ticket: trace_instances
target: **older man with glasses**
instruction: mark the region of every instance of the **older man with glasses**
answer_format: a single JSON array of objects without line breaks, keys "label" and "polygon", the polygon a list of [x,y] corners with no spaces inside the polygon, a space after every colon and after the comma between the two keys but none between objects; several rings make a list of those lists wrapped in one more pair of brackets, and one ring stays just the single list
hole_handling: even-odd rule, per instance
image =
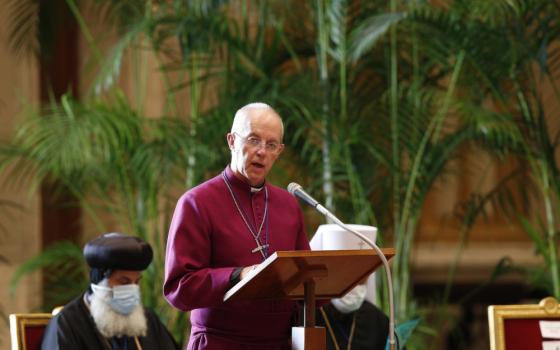
[{"label": "older man with glasses", "polygon": [[183,311],[191,311],[190,317],[192,326],[188,349],[269,349],[290,349],[290,333],[296,305],[290,301],[222,301],[226,291],[246,276],[253,266],[262,262],[271,254],[279,250],[309,250],[309,245],[304,228],[302,212],[295,198],[286,191],[269,183],[265,179],[284,147],[282,142],[284,130],[282,120],[276,111],[265,103],[252,103],[241,108],[235,115],[231,130],[226,137],[231,153],[231,162],[221,174],[189,190],[179,199],[170,228],[167,245],[164,288],[164,294],[171,305]]}]

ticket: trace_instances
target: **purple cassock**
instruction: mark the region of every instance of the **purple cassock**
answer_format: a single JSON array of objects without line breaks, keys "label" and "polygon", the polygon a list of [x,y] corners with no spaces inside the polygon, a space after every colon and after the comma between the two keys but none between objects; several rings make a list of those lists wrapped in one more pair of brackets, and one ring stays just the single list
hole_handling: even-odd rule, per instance
[{"label": "purple cassock", "polygon": [[268,251],[262,250],[266,257],[276,251],[295,250],[310,250],[304,227],[302,212],[296,199],[285,190],[267,183],[261,191],[254,191],[249,185],[235,177],[229,166],[223,173],[188,191],[179,199],[170,228],[167,245],[165,268],[164,295],[170,304],[183,311],[191,311],[190,318],[192,326],[188,349],[232,350],[237,349],[289,349],[292,323],[295,312],[295,302],[287,300],[267,301],[223,301],[224,294],[230,287],[230,277],[236,268],[261,263],[264,259],[253,236],[260,231],[258,235],[260,246],[268,245]]}]

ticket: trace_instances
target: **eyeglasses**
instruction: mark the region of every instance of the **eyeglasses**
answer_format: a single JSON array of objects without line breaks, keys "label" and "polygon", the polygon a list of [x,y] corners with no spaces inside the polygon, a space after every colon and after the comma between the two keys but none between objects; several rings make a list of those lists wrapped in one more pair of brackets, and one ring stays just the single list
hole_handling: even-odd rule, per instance
[{"label": "eyeglasses", "polygon": [[264,148],[266,152],[276,154],[280,151],[281,147],[280,143],[273,141],[266,141],[254,136],[244,137],[234,132],[234,134],[240,137],[246,145],[253,149],[260,150],[258,149]]}]

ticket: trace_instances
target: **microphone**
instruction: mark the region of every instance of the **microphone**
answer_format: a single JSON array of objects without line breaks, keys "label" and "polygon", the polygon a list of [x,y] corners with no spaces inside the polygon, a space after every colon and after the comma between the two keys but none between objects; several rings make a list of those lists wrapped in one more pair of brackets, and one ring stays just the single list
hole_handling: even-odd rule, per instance
[{"label": "microphone", "polygon": [[329,214],[328,210],[324,207],[316,200],[313,197],[303,190],[302,186],[296,183],[292,182],[287,187],[288,192],[298,198],[304,202],[308,205],[314,208],[324,215],[328,215]]},{"label": "microphone", "polygon": [[315,207],[320,204],[316,200],[303,190],[302,186],[296,183],[292,182],[287,187],[288,192],[304,201],[307,204],[315,208]]},{"label": "microphone", "polygon": [[299,184],[291,182],[286,189],[292,194],[324,215],[333,222],[342,228],[358,237],[373,249],[374,249],[381,261],[387,277],[387,285],[389,301],[389,349],[394,350],[398,348],[395,335],[395,314],[393,296],[392,276],[389,264],[385,256],[379,247],[372,241],[364,235],[345,224],[332,213],[307,193],[303,189]]}]

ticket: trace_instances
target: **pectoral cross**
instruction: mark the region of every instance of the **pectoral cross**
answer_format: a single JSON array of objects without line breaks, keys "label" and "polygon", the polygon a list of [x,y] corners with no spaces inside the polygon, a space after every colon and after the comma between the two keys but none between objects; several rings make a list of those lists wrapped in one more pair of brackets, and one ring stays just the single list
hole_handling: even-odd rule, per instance
[{"label": "pectoral cross", "polygon": [[253,253],[260,252],[261,256],[262,255],[264,261],[267,257],[267,249],[269,245],[267,244],[261,245],[259,240],[256,238],[255,237],[255,241],[257,245],[258,246],[251,251]]},{"label": "pectoral cross", "polygon": [[252,250],[251,252],[254,253],[261,251],[264,249],[268,248],[269,245],[268,244],[262,245],[259,244],[259,242],[257,242],[257,247]]}]

